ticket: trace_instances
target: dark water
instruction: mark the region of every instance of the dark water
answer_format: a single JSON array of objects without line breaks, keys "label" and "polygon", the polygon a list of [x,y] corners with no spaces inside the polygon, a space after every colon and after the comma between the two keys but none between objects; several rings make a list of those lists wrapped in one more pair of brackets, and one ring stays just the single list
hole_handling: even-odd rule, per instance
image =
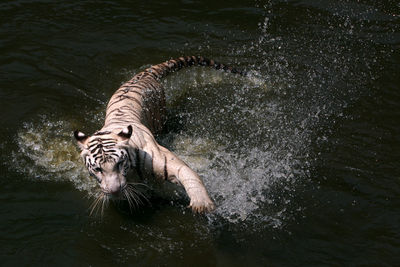
[{"label": "dark water", "polygon": [[[161,266],[305,266],[313,265],[354,266],[400,266],[400,72],[400,4],[396,1],[304,1],[297,1],[137,1],[85,1],[72,3],[68,1],[1,1],[0,6],[0,100],[1,127],[0,232],[0,257],[2,265]],[[246,79],[199,68],[176,73],[164,82],[168,97],[169,117],[166,132],[157,138],[200,173],[218,207],[214,214],[196,217],[186,208],[187,200],[181,190],[171,186],[155,185],[150,203],[130,215],[123,207],[109,206],[103,216],[88,216],[95,185],[84,170],[72,137],[72,131],[77,128],[89,133],[101,127],[107,101],[120,84],[145,67],[176,56],[201,54],[252,72],[252,78]]]}]

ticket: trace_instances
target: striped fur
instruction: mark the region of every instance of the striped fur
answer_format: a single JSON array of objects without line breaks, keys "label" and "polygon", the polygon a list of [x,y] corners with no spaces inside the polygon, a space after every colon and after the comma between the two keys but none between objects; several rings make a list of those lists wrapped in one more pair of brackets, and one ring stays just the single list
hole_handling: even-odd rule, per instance
[{"label": "striped fur", "polygon": [[76,130],[74,134],[82,151],[81,155],[90,174],[98,180],[104,198],[121,195],[125,196],[130,204],[130,195],[126,191],[133,192],[134,188],[128,186],[131,184],[127,180],[129,170],[135,171],[139,177],[152,176],[182,185],[185,189],[190,199],[190,206],[194,212],[206,212],[214,209],[214,205],[197,173],[171,152],[157,143],[153,135],[161,130],[165,120],[165,93],[159,81],[167,75],[182,68],[197,65],[210,67],[242,75],[247,75],[243,72],[208,59],[198,56],[189,56],[170,60],[160,64],[155,65],[136,75],[130,80],[124,83],[112,96],[107,106],[104,126],[90,137]]}]

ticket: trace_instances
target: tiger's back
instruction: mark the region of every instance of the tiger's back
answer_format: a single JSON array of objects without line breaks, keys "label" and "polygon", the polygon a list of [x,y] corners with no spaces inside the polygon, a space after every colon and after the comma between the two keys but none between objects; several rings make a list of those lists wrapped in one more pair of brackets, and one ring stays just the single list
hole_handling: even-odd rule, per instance
[{"label": "tiger's back", "polygon": [[161,131],[163,125],[165,121],[165,94],[159,80],[147,70],[136,75],[130,80],[124,83],[112,96],[107,106],[106,112],[105,123],[103,128],[108,129],[120,128],[134,123],[141,123],[147,127],[153,134]]}]

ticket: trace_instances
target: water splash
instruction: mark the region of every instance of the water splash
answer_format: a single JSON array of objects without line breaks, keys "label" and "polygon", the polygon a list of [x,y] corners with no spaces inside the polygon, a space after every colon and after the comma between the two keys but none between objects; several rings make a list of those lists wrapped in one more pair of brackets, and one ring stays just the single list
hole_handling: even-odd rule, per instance
[{"label": "water splash", "polygon": [[39,122],[33,123],[33,122],[23,124],[22,129],[18,132],[16,140],[17,146],[17,150],[11,153],[12,166],[19,172],[28,176],[29,179],[37,180],[56,181],[67,181],[73,183],[77,189],[91,193],[95,191],[96,183],[88,177],[87,172],[81,161],[77,147],[73,142],[71,129],[71,125],[65,121],[59,121],[50,119],[43,115]]},{"label": "water splash", "polygon": [[[214,215],[208,217],[213,221],[221,219],[234,223],[255,223],[271,227],[283,227],[291,215],[288,209],[295,210],[300,209],[292,202],[292,195],[297,185],[308,177],[312,159],[312,146],[315,138],[324,139],[324,125],[333,116],[338,118],[351,99],[357,99],[368,75],[368,63],[373,62],[373,55],[367,55],[352,43],[346,32],[322,29],[327,38],[319,39],[306,32],[299,34],[295,32],[273,32],[271,28],[279,17],[266,17],[260,24],[260,35],[258,39],[235,51],[237,55],[256,55],[257,59],[246,68],[251,71],[248,78],[203,68],[191,68],[175,74],[164,82],[171,118],[168,125],[170,132],[160,137],[160,141],[199,172],[218,207]],[[37,179],[71,181],[78,189],[90,192],[95,185],[87,176],[86,171],[78,158],[78,153],[70,134],[72,127],[67,121],[44,117],[40,122],[25,124],[18,135],[18,150],[13,153],[13,160],[19,171]],[[102,120],[99,112],[85,117],[95,117],[95,121],[99,126]]]},{"label": "water splash", "polygon": [[[210,70],[194,69],[165,82],[171,107],[178,105],[180,110],[171,117],[178,117],[186,129],[177,133],[178,127],[160,138],[160,142],[165,144],[202,176],[211,195],[216,201],[218,207],[215,214],[209,217],[214,220],[221,218],[233,223],[243,222],[254,217],[276,227],[282,224],[280,211],[264,215],[258,211],[272,201],[268,196],[270,187],[283,179],[287,180],[294,179],[291,162],[295,162],[292,154],[279,155],[273,143],[261,142],[261,147],[257,146],[269,131],[271,117],[277,116],[276,104],[269,102],[259,105],[262,100],[254,101],[249,94],[249,90],[253,90],[251,95],[257,98],[259,94],[265,95],[269,91],[260,74],[255,72],[248,79]],[[17,150],[12,152],[13,166],[20,172],[35,180],[69,181],[79,190],[85,191],[92,195],[96,192],[96,182],[89,177],[79,157],[79,153],[72,137],[71,130],[75,128],[70,121],[43,115],[37,122],[24,123],[16,138]],[[225,101],[224,105],[212,105],[204,95]],[[100,125],[102,112],[86,116],[95,117],[94,121]],[[209,111],[209,116],[203,116],[199,113],[204,109]],[[232,127],[231,123],[236,123],[239,133]],[[190,102],[184,99],[189,92]],[[193,101],[204,104],[191,105]],[[209,91],[217,92],[214,97]],[[193,90],[198,90],[199,94],[193,93]],[[191,89],[186,89],[189,83]],[[225,93],[218,92],[217,88]]]},{"label": "water splash", "polygon": [[[297,178],[304,178],[307,172],[308,141],[310,137],[306,131],[300,131],[288,119],[284,109],[274,96],[276,88],[271,87],[260,73],[256,72],[248,78],[239,77],[202,69],[189,72],[191,76],[184,79],[174,77],[166,82],[171,108],[179,107],[173,115],[177,117],[179,134],[173,133],[163,141],[177,154],[201,175],[212,197],[216,202],[217,208],[214,214],[207,217],[213,222],[222,219],[232,223],[256,223],[262,227],[282,227],[288,215],[285,211],[287,204],[291,201],[288,193],[293,189],[286,185],[296,183]],[[281,194],[281,201],[273,198],[278,190]],[[307,129],[306,120],[302,128]],[[215,76],[224,78],[222,80],[214,78]],[[188,82],[195,79],[195,83]]]}]

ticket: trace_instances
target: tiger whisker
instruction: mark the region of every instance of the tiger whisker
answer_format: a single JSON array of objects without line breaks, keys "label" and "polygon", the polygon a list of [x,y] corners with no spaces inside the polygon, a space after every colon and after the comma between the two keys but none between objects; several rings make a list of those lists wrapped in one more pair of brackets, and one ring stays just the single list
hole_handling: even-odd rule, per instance
[{"label": "tiger whisker", "polygon": [[128,202],[129,208],[132,213],[132,208],[134,208],[134,206],[131,199],[130,198],[129,192],[125,189],[124,191],[123,189],[123,193]]},{"label": "tiger whisker", "polygon": [[[128,185],[131,185],[129,186],[132,191],[138,198],[141,202],[143,205],[143,203],[140,198],[143,198],[148,204],[149,202],[149,201],[145,194],[139,190],[137,190],[137,188],[132,185],[137,185],[132,183]],[[151,188],[144,184],[140,184],[140,185],[144,185],[148,187],[149,188]],[[137,184],[139,184],[138,182]]]},{"label": "tiger whisker", "polygon": [[[100,202],[102,198],[102,194],[97,194],[96,198],[91,205],[90,208],[91,209],[90,212],[89,216],[91,216],[98,206],[98,205]],[[97,210],[96,213],[97,215]]]},{"label": "tiger whisker", "polygon": [[[130,201],[128,197],[125,188],[122,192],[125,198],[128,202],[129,207],[131,210],[131,206]],[[120,204],[120,199],[119,202]]]},{"label": "tiger whisker", "polygon": [[[138,197],[140,199],[144,199],[145,201],[145,202],[150,203],[149,200],[141,191],[137,190],[136,189],[135,193]],[[142,202],[143,204],[143,201],[141,201]]]},{"label": "tiger whisker", "polygon": [[106,194],[102,193],[103,197],[102,200],[101,213],[101,217],[103,217],[104,213],[104,207],[109,205],[108,204],[109,199]]},{"label": "tiger whisker", "polygon": [[136,197],[133,191],[131,186],[127,186],[126,189],[127,193],[129,196],[130,199],[134,201],[136,206],[140,206],[138,205],[141,204]]},{"label": "tiger whisker", "polygon": [[148,185],[144,183],[130,182],[129,181],[128,185],[135,186],[141,186],[145,187],[149,189],[151,189]]},{"label": "tiger whisker", "polygon": [[137,200],[137,202],[141,205],[143,205],[144,204],[137,192],[138,191],[132,190],[132,195],[134,195]]}]

